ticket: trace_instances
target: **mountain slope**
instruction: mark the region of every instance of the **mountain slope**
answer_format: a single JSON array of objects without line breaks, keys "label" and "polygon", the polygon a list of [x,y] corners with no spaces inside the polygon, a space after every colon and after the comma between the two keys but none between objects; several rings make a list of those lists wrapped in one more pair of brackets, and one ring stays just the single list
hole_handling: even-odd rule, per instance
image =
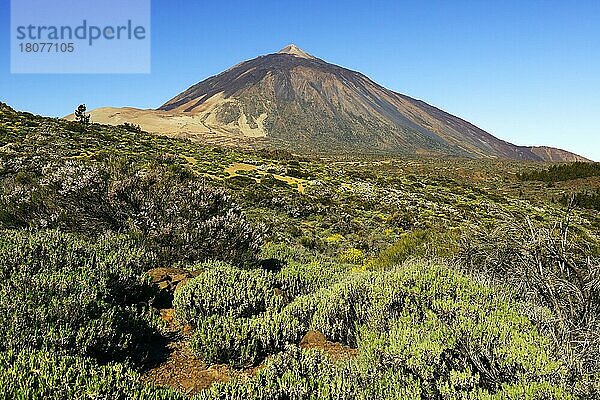
[{"label": "mountain slope", "polygon": [[365,153],[448,155],[470,157],[491,157],[532,160],[584,159],[567,152],[534,151],[530,148],[510,144],[461,119],[420,101],[384,88],[360,73],[328,63],[309,54],[292,44],[277,53],[258,57],[241,63],[218,75],[209,78],[195,85],[168,101],[157,110],[103,109],[92,113],[92,118],[98,122],[129,121],[151,131],[175,134],[202,134],[215,133],[227,136],[251,138],[265,138],[272,143],[280,146],[309,151],[358,152]]}]

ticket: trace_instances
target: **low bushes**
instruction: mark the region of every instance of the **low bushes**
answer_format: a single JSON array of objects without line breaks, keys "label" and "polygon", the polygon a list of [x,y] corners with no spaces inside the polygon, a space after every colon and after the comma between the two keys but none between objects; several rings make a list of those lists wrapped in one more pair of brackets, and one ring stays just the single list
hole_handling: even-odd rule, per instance
[{"label": "low bushes", "polygon": [[315,350],[302,350],[294,346],[288,346],[284,352],[270,358],[254,377],[247,379],[235,379],[225,383],[217,383],[196,395],[196,400],[233,400],[242,398],[259,400],[276,399],[302,400],[306,399],[325,400],[366,400],[379,399],[402,400],[445,399],[502,400],[568,400],[575,399],[560,387],[547,382],[529,382],[505,384],[495,392],[473,386],[469,372],[450,371],[448,381],[439,385],[435,395],[430,391],[431,383],[421,381],[402,370],[380,369],[377,365],[366,363],[360,359],[335,362],[322,352]]},{"label": "low bushes", "polygon": [[137,166],[109,159],[102,162],[64,160],[43,164],[36,160],[9,159],[0,167],[0,223],[7,228],[53,228],[93,236],[108,231],[128,234],[153,251],[165,263],[188,263],[201,262],[211,258],[238,264],[254,260],[262,242],[262,228],[250,225],[241,210],[224,190],[213,187],[184,169],[153,164]]},{"label": "low bushes", "polygon": [[366,264],[366,269],[382,269],[391,268],[413,258],[429,258],[450,257],[457,251],[459,236],[457,231],[438,231],[431,229],[425,230],[417,230],[404,234],[394,243],[389,247],[380,252],[374,259],[369,260]]},{"label": "low bushes", "polygon": [[176,291],[174,305],[178,319],[195,327],[192,346],[196,353],[208,363],[220,363],[227,362],[238,367],[255,365],[267,356],[282,350],[285,345],[298,342],[308,330],[319,299],[315,294],[300,295],[295,298],[275,285],[282,279],[277,275],[260,269],[244,270],[222,264],[211,268],[204,268],[201,274],[187,283],[184,287]]},{"label": "low bushes", "polygon": [[[268,359],[264,372],[243,385],[235,381],[215,386],[199,398],[237,398],[233,395],[252,398],[305,398],[300,394],[315,398],[346,398],[359,399],[393,390],[407,398],[469,398],[478,399],[513,398],[513,393],[524,393],[527,398],[540,398],[542,392],[551,398],[569,398],[564,391],[569,378],[564,363],[554,355],[555,347],[551,340],[539,332],[529,319],[518,313],[522,306],[513,300],[513,293],[504,289],[487,287],[445,265],[411,262],[384,270],[347,274],[325,287],[296,297],[279,311],[272,308],[247,318],[230,315],[213,315],[199,320],[192,341],[192,349],[210,363],[228,362],[237,367],[254,366],[266,357],[288,348],[290,360],[275,356]],[[307,353],[301,353],[286,346],[297,344],[308,330],[319,330],[330,340],[359,348],[358,356],[345,362],[333,363]]]},{"label": "low bushes", "polygon": [[271,273],[259,269],[251,270],[243,270],[223,264],[209,268],[204,268],[202,273],[198,276],[186,283],[186,285],[175,293],[174,306],[179,319],[194,326],[202,319],[214,315],[226,316],[235,318],[247,317],[264,312],[270,305],[274,305],[276,301],[275,286],[275,280]]},{"label": "low bushes", "polygon": [[298,343],[308,329],[307,325],[303,325],[300,321],[284,311],[285,312],[269,312],[248,318],[221,317],[215,316],[202,320],[195,332],[191,344],[192,348],[208,363],[228,363],[236,367],[246,367],[256,365],[267,356],[283,350],[286,345]]},{"label": "low bushes", "polygon": [[370,318],[370,310],[372,302],[369,281],[370,276],[366,274],[355,274],[334,285],[328,290],[322,292],[320,301],[312,320],[312,327],[321,332],[332,341],[339,342],[353,347],[357,346],[357,327],[368,322]]},{"label": "low bushes", "polygon": [[246,219],[241,210],[223,190],[212,187],[197,178],[179,177],[160,169],[146,171],[140,171],[115,182],[112,187],[113,193],[110,198],[123,215],[122,220],[127,231],[140,237],[144,244],[155,251],[166,262],[194,263],[212,259],[226,261],[238,265],[254,260],[262,242],[261,229],[253,227]]},{"label": "low bushes", "polygon": [[470,370],[479,377],[473,386],[496,392],[503,383],[510,383],[515,379],[526,382],[540,380],[556,383],[565,378],[566,369],[552,355],[553,347],[549,339],[540,334],[529,320],[518,313],[519,307],[500,291],[487,288],[445,266],[418,262],[387,271],[354,276],[333,287],[324,297],[312,320],[312,327],[325,333],[329,339],[360,348],[362,354],[381,368],[402,371],[410,374],[421,382],[437,381],[429,395],[435,395],[438,386],[451,370],[463,371]]},{"label": "low bushes", "polygon": [[354,363],[336,363],[323,353],[314,350],[302,351],[294,346],[288,346],[284,352],[270,358],[254,377],[245,381],[233,380],[224,384],[216,384],[196,397],[199,400],[225,399],[230,400],[242,398],[259,399],[288,399],[292,400],[309,399],[329,400],[338,399],[359,399],[363,400],[374,399],[420,399],[418,384],[393,374],[379,374],[377,370],[369,371]]},{"label": "low bushes", "polygon": [[464,239],[459,257],[460,263],[470,271],[510,286],[530,305],[523,311],[555,340],[557,347],[576,375],[586,375],[598,371],[600,355],[600,287],[597,283],[600,279],[600,261],[592,247],[599,245],[594,238],[583,234],[568,219],[549,227],[539,226],[526,219],[521,223],[506,224],[492,229],[475,229]]},{"label": "low bushes", "polygon": [[7,399],[47,400],[78,399],[105,399],[124,400],[128,399],[147,400],[184,400],[184,396],[171,390],[145,385],[140,382],[140,376],[135,372],[120,364],[112,364],[101,366],[91,360],[73,356],[62,356],[51,352],[23,350],[17,352],[12,350],[0,353],[0,398]]},{"label": "low bushes", "polygon": [[349,270],[347,266],[321,260],[315,260],[305,263],[289,262],[287,266],[281,269],[277,277],[277,281],[279,286],[284,293],[291,298],[315,292],[323,288],[326,288],[342,279]]},{"label": "low bushes", "polygon": [[95,243],[79,238],[75,235],[51,231],[26,232],[2,231],[0,235],[0,275],[4,281],[0,288],[0,312],[5,322],[0,325],[0,347],[5,350],[40,349],[66,354],[91,356],[103,361],[131,359],[141,361],[148,349],[148,342],[155,334],[155,323],[150,310],[140,304],[152,299],[153,291],[144,273],[152,263],[153,257],[122,237],[108,236]]}]

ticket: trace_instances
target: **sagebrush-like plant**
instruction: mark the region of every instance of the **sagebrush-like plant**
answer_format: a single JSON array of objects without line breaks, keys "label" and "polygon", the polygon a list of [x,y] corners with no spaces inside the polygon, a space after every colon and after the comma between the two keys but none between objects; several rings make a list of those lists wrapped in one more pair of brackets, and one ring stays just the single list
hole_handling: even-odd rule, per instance
[{"label": "sagebrush-like plant", "polygon": [[178,319],[195,327],[202,319],[215,315],[237,317],[249,317],[266,311],[268,307],[275,303],[278,297],[275,292],[275,280],[273,274],[259,269],[245,270],[226,265],[215,266],[208,264],[204,267],[200,264],[201,274],[187,282],[182,288],[175,292],[174,305]]},{"label": "sagebrush-like plant", "polygon": [[[508,283],[525,300],[537,305],[526,309],[531,318],[538,321],[539,325],[550,334],[571,366],[581,374],[597,371],[600,352],[600,274],[600,258],[594,255],[592,237],[578,235],[569,218],[551,226],[536,224],[525,218],[522,223],[510,223],[491,230],[475,229],[472,235],[465,237],[459,257],[460,263],[472,271],[489,276],[493,281]],[[540,306],[550,310],[550,315],[537,312]]]},{"label": "sagebrush-like plant", "polygon": [[151,300],[154,292],[144,272],[151,266],[154,258],[122,237],[105,237],[94,243],[76,236],[55,231],[22,232],[2,231],[0,235],[0,271],[4,284],[0,286],[0,311],[7,322],[0,325],[0,347],[6,350],[40,349],[67,354],[91,356],[104,361],[130,358],[140,362],[148,351],[149,341],[157,330],[150,310],[142,304]]},{"label": "sagebrush-like plant", "polygon": [[107,231],[125,233],[137,238],[145,246],[154,251],[164,263],[184,262],[189,263],[200,262],[212,258],[239,264],[254,260],[262,242],[262,228],[249,224],[241,210],[224,190],[209,185],[201,179],[184,171],[173,171],[161,166],[153,165],[141,168],[109,161],[105,163],[64,160],[41,164],[38,160],[19,160],[26,165],[7,166],[4,174],[0,173],[0,221],[7,227],[52,228],[94,235]]},{"label": "sagebrush-like plant", "polygon": [[172,390],[142,384],[138,373],[121,364],[112,364],[101,366],[89,359],[73,356],[62,356],[52,352],[42,351],[21,350],[17,351],[10,350],[0,353],[0,398],[7,399],[47,400],[78,399],[107,399],[124,400],[128,399],[149,400],[184,400],[184,396]]}]

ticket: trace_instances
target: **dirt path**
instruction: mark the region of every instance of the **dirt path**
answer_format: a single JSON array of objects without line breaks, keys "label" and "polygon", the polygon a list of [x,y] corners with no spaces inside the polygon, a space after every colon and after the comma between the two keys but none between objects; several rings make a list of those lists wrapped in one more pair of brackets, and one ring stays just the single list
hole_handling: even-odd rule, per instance
[{"label": "dirt path", "polygon": [[208,367],[199,359],[192,352],[186,340],[170,342],[167,347],[171,352],[166,361],[156,367],[149,370],[143,376],[143,380],[152,384],[168,386],[190,396],[195,394],[202,390],[207,388],[216,382],[224,382],[228,380],[230,376],[230,372],[227,366],[220,365]]},{"label": "dirt path", "polygon": [[162,320],[166,323],[165,341],[161,345],[154,356],[155,360],[151,367],[143,373],[142,380],[152,384],[171,387],[187,395],[191,396],[208,387],[214,383],[227,381],[233,374],[229,367],[225,365],[208,366],[192,352],[189,346],[192,330],[189,325],[182,326],[175,320],[172,306],[173,294],[178,285],[183,284],[195,275],[185,270],[166,268],[157,268],[148,272],[154,283],[159,288],[158,305],[165,308],[159,309]]},{"label": "dirt path", "polygon": [[226,365],[218,365],[208,366],[191,351],[189,344],[191,336],[191,327],[180,325],[173,319],[174,309],[160,309],[162,319],[166,322],[168,333],[164,351],[167,353],[161,362],[147,370],[142,376],[143,381],[152,384],[171,387],[189,396],[193,395],[217,382],[226,382],[232,375],[240,374],[232,370]]}]

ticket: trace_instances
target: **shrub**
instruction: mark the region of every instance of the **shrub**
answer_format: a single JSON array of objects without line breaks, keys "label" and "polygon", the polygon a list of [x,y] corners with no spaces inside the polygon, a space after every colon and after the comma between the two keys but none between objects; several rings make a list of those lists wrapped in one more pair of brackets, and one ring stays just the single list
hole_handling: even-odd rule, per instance
[{"label": "shrub", "polygon": [[365,255],[363,251],[358,249],[353,248],[349,248],[343,252],[340,256],[340,261],[345,263],[357,265],[362,265],[365,260]]},{"label": "shrub", "polygon": [[309,331],[310,323],[320,299],[320,293],[298,297],[280,311],[271,309],[264,313],[247,318],[226,317],[214,315],[208,318],[201,320],[194,334],[191,344],[194,351],[208,363],[222,363],[227,362],[236,367],[244,367],[256,365],[266,357],[281,351],[289,344],[296,344]]},{"label": "shrub", "polygon": [[251,270],[244,270],[224,265],[203,270],[200,275],[187,282],[181,289],[176,291],[174,302],[177,318],[196,327],[201,319],[214,315],[219,315],[235,317],[247,317],[264,312],[275,301],[274,278],[271,273],[259,269]]},{"label": "shrub", "polygon": [[267,356],[282,350],[286,345],[297,343],[306,332],[297,319],[289,317],[286,313],[267,313],[249,318],[213,317],[203,320],[196,330],[191,344],[193,349],[208,363],[222,363],[226,362],[236,367],[246,367],[256,365]]},{"label": "shrub", "polygon": [[119,127],[124,129],[130,132],[137,133],[141,133],[143,132],[140,126],[132,123],[126,122],[118,126]]},{"label": "shrub", "polygon": [[[591,237],[577,236],[568,219],[551,227],[535,225],[526,218],[523,223],[509,223],[491,230],[480,229],[472,231],[472,235],[465,238],[459,257],[460,262],[470,270],[511,286],[526,300],[538,306],[525,309],[531,319],[538,321],[541,328],[550,333],[570,366],[581,375],[598,370],[600,339],[598,333],[600,329],[600,287],[596,284],[600,278],[600,259],[592,255],[591,246],[595,243]],[[541,306],[550,311],[550,316],[540,315],[537,311]]]},{"label": "shrub", "polygon": [[94,243],[81,239],[74,235],[50,231],[29,232],[3,231],[0,235],[0,275],[4,282],[0,289],[0,313],[5,319],[5,323],[0,324],[0,346],[6,350],[39,349],[69,354],[91,356],[103,361],[129,359],[141,362],[149,348],[149,340],[155,335],[155,324],[150,312],[139,307],[141,302],[148,302],[154,293],[143,273],[152,261],[152,257],[134,246],[128,241],[119,237],[105,237]]},{"label": "shrub", "polygon": [[348,278],[337,284],[332,286],[329,290],[321,295],[321,300],[312,321],[312,327],[321,332],[331,340],[345,344],[354,347],[357,345],[357,327],[367,322],[369,318],[369,308],[371,303],[370,294],[370,290],[367,279],[369,275],[357,275]]},{"label": "shrub", "polygon": [[212,258],[239,264],[256,259],[262,240],[262,228],[250,225],[241,210],[224,191],[210,186],[187,171],[177,171],[155,165],[142,169],[113,162],[99,163],[65,160],[42,165],[30,160],[10,161],[17,164],[7,168],[0,184],[0,222],[9,227],[53,228],[92,235],[107,231],[129,233],[158,255],[164,263],[178,262],[189,263],[200,262]]},{"label": "shrub", "polygon": [[301,264],[305,264],[309,263],[315,259],[315,255],[304,248],[300,246],[294,246],[283,243],[266,243],[261,250],[261,259],[277,259],[288,263],[293,262]]},{"label": "shrub", "polygon": [[395,399],[420,400],[418,384],[394,375],[381,376],[377,371],[365,371],[353,364],[341,364],[332,362],[327,356],[318,351],[302,351],[294,346],[288,346],[284,352],[270,358],[253,378],[246,380],[235,379],[223,384],[216,384],[197,396],[198,400],[226,399],[230,400],[242,398],[259,399],[288,399],[292,400],[311,399],[327,400],[342,399]]},{"label": "shrub", "polygon": [[49,400],[93,398],[123,400],[127,399],[150,400],[184,400],[184,396],[173,391],[140,383],[140,376],[135,372],[120,364],[112,364],[100,366],[91,360],[79,357],[58,355],[50,352],[25,350],[15,351],[0,352],[0,398],[7,399]]},{"label": "shrub", "polygon": [[294,346],[288,346],[284,352],[269,358],[255,376],[248,379],[232,379],[225,383],[217,383],[195,396],[199,400],[232,400],[241,398],[266,400],[271,399],[282,399],[299,400],[306,399],[335,400],[344,399],[348,400],[395,399],[399,400],[444,399],[505,400],[513,399],[542,400],[548,399],[565,400],[574,399],[563,389],[549,383],[523,383],[507,384],[494,393],[484,389],[469,387],[470,378],[468,373],[453,372],[450,383],[441,388],[438,395],[431,395],[427,390],[428,383],[419,381],[403,371],[378,369],[375,365],[364,363],[360,360],[333,361],[325,354],[317,350],[302,350]]},{"label": "shrub", "polygon": [[402,263],[410,259],[432,259],[453,257],[458,250],[458,243],[460,239],[460,230],[449,230],[441,231],[433,229],[427,229],[425,230],[417,230],[403,235],[393,244],[379,253],[375,258],[368,261],[366,265],[366,269],[383,269],[393,267]]},{"label": "shrub", "polygon": [[391,246],[382,251],[375,259],[370,261],[367,266],[369,269],[376,268],[388,268],[400,264],[410,258],[419,257],[424,257],[429,249],[431,242],[432,232],[425,230],[418,230],[404,235]]},{"label": "shrub", "polygon": [[[558,383],[566,370],[553,355],[554,348],[547,337],[541,336],[529,320],[518,313],[519,306],[503,296],[502,291],[489,289],[443,266],[415,263],[378,278],[373,285],[381,293],[372,295],[380,300],[372,313],[378,319],[370,326],[377,326],[380,337],[391,335],[390,344],[413,357],[413,362],[425,369],[419,372],[412,367],[415,375],[426,381],[431,376],[444,376],[448,367],[462,371],[469,369],[479,376],[478,386],[495,392],[503,383],[511,383],[515,379],[522,381],[539,380]],[[383,351],[393,360],[410,360],[400,355],[394,356],[395,351],[390,348]],[[435,361],[427,358],[436,354],[440,358]],[[375,341],[370,343],[360,342],[365,346],[374,346]],[[432,366],[439,370],[426,372]],[[410,367],[411,363],[407,361],[403,368]]]},{"label": "shrub", "polygon": [[[515,391],[547,387],[549,393],[563,393],[561,386],[567,379],[566,368],[552,354],[554,347],[548,338],[540,334],[528,319],[519,314],[521,306],[510,299],[510,292],[488,288],[445,266],[415,262],[391,269],[350,275],[328,288],[297,297],[279,312],[272,309],[249,318],[215,315],[201,319],[193,336],[192,349],[209,363],[229,362],[236,367],[251,366],[295,343],[310,329],[322,331],[328,339],[359,348],[359,356],[353,367],[359,381],[356,385],[366,384],[359,372],[369,370],[379,379],[388,379],[427,398],[436,398],[443,394],[496,395]],[[302,385],[303,377],[293,383]]]},{"label": "shrub", "polygon": [[279,272],[277,276],[278,285],[286,296],[293,298],[297,296],[312,293],[329,286],[341,280],[348,271],[348,267],[343,265],[333,263],[329,261],[321,260],[315,260],[305,263],[299,263],[292,261]]},{"label": "shrub", "polygon": [[172,177],[166,176],[160,171],[140,172],[121,180],[113,186],[113,199],[118,208],[123,211],[128,230],[140,236],[148,246],[156,251],[165,260],[191,263],[204,261],[211,258],[238,264],[253,260],[260,249],[262,235],[260,229],[256,229],[247,222],[241,210],[223,190],[210,187],[203,182],[195,179],[191,180],[173,181]]}]

